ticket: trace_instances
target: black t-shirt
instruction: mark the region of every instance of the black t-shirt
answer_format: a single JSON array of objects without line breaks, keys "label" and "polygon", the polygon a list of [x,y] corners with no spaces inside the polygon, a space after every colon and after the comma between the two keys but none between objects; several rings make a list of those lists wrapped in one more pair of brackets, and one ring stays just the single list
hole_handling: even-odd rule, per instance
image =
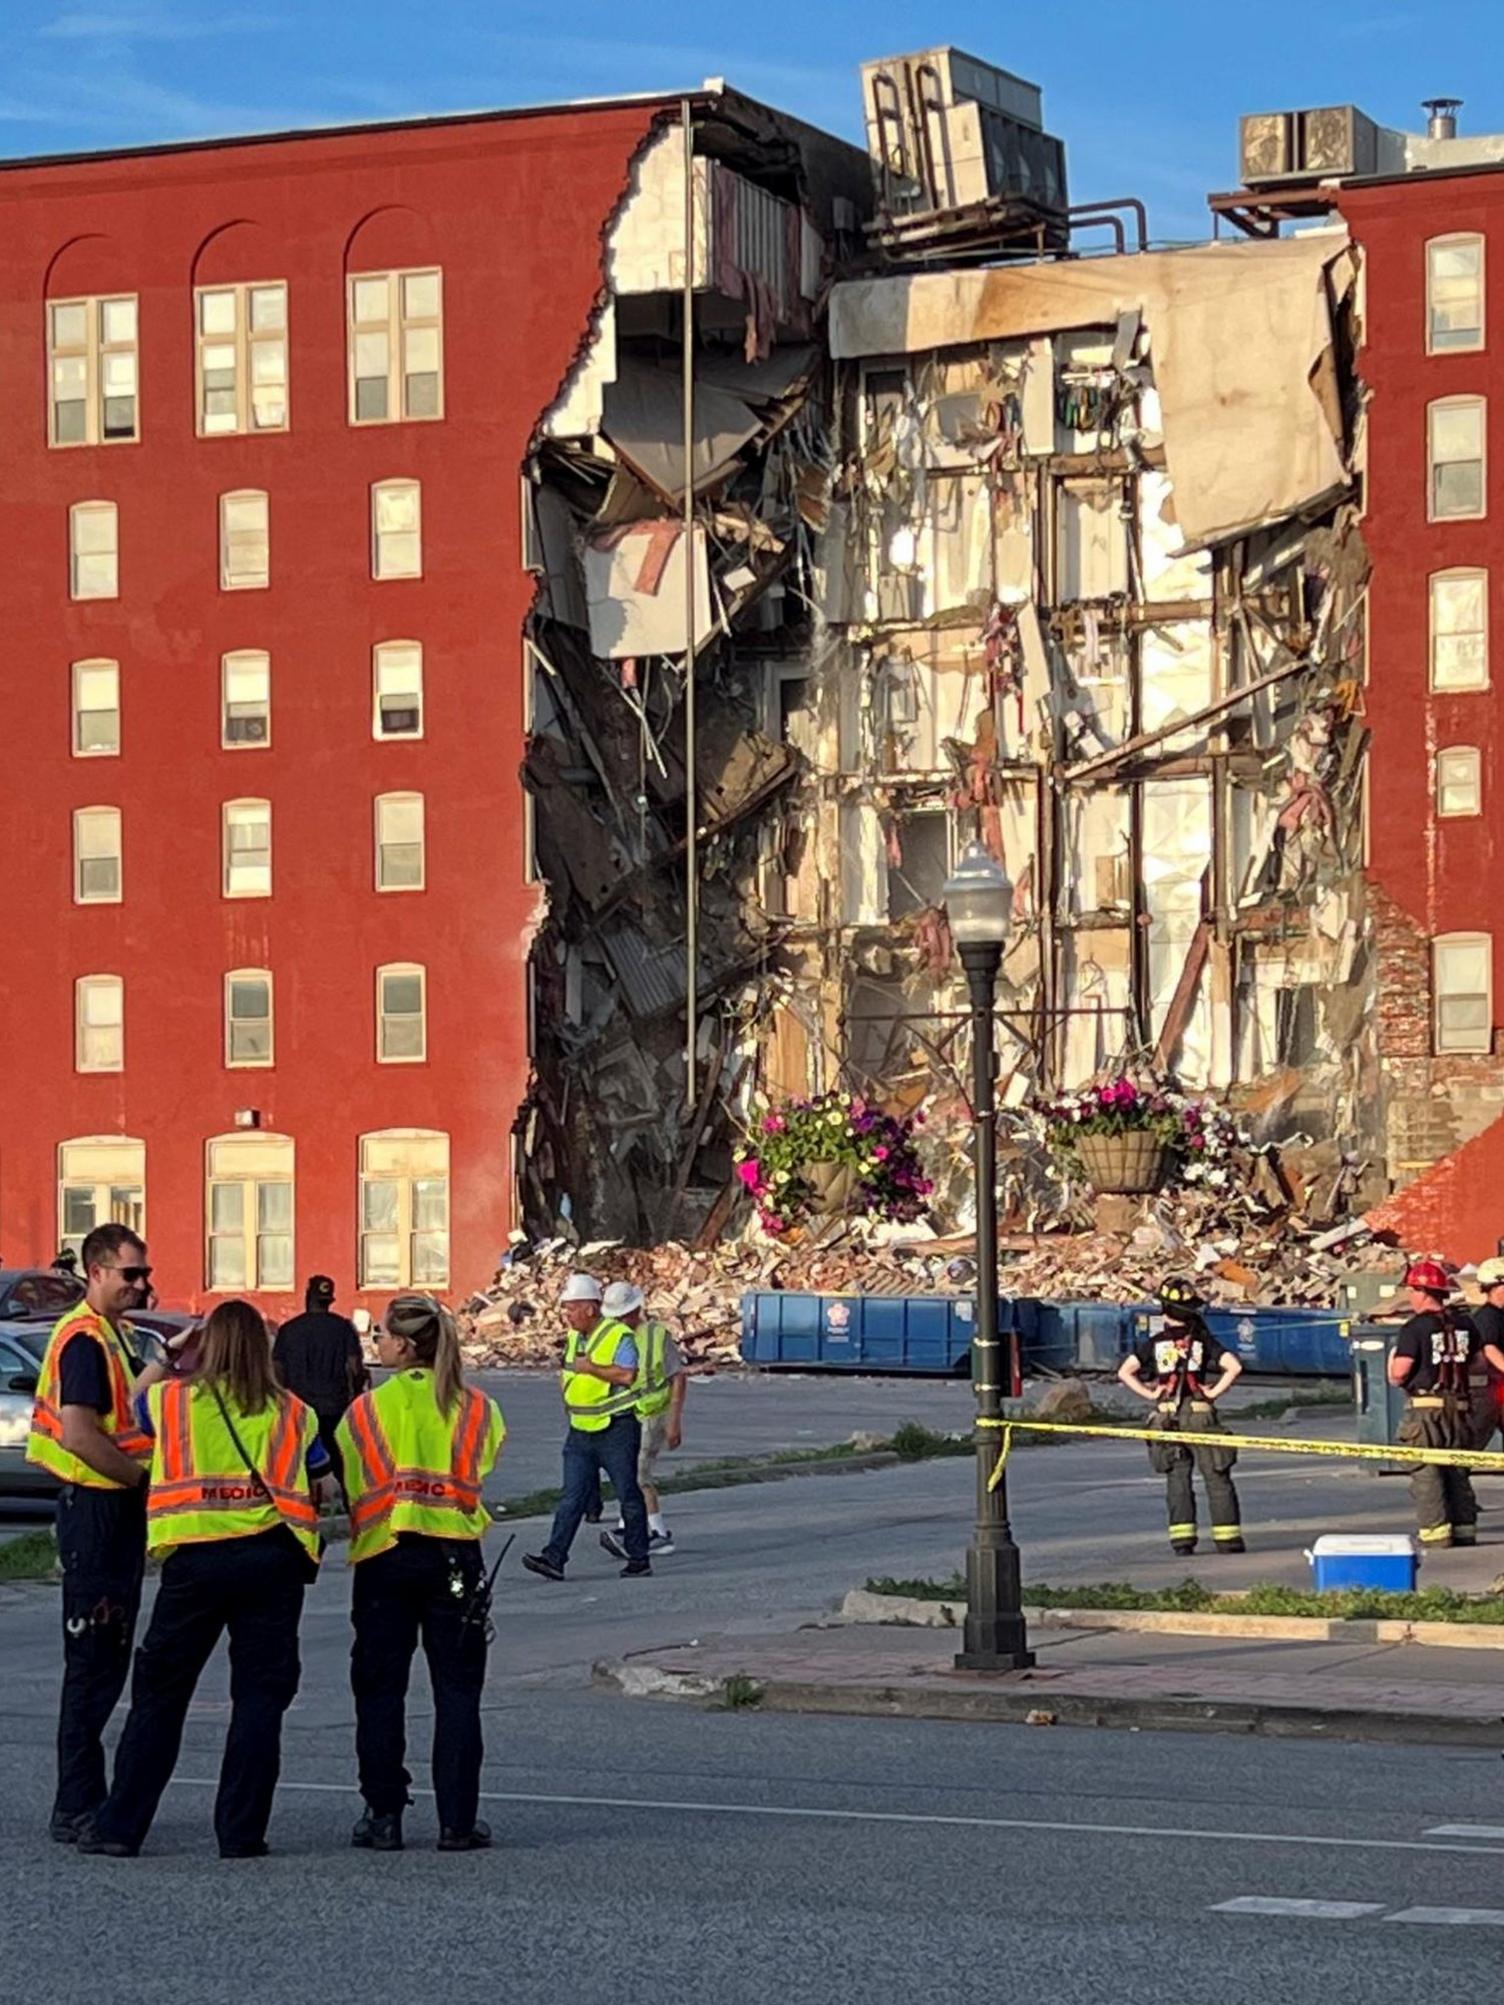
[{"label": "black t-shirt", "polygon": [[1204,1386],[1220,1373],[1228,1349],[1202,1325],[1193,1330],[1190,1341],[1183,1352],[1167,1329],[1136,1347],[1133,1353],[1143,1378],[1168,1392],[1183,1372]]},{"label": "black t-shirt", "polygon": [[[1445,1379],[1454,1379],[1458,1391],[1465,1385],[1470,1367],[1482,1349],[1482,1337],[1468,1316],[1456,1311],[1425,1311],[1408,1318],[1395,1342],[1394,1355],[1412,1360],[1415,1367],[1403,1382],[1405,1390],[1415,1393],[1433,1392]],[[1444,1369],[1450,1362],[1456,1369],[1449,1372]]]},{"label": "black t-shirt", "polygon": [[[85,1331],[80,1330],[68,1339],[62,1350],[59,1362],[59,1404],[88,1407],[101,1414],[111,1413],[113,1406],[108,1368],[104,1352],[99,1342]],[[141,1369],[139,1364],[133,1357],[129,1362],[133,1375]]]},{"label": "black t-shirt", "polygon": [[[1504,1351],[1504,1310],[1490,1303],[1486,1302],[1468,1313],[1478,1333],[1481,1344],[1490,1344]],[[1496,1369],[1485,1362],[1485,1367],[1489,1380],[1496,1381],[1500,1378]]]},{"label": "black t-shirt", "polygon": [[311,1310],[289,1320],[278,1332],[273,1351],[274,1362],[283,1385],[324,1419],[342,1416],[352,1401],[363,1364],[359,1338],[352,1321],[331,1311]]}]

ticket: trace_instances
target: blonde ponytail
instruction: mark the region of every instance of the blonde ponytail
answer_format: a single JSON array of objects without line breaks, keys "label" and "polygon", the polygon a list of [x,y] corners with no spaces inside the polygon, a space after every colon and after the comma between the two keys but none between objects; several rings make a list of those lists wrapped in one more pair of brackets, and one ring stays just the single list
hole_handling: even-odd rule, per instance
[{"label": "blonde ponytail", "polygon": [[388,1333],[409,1343],[419,1364],[434,1371],[436,1403],[447,1416],[453,1410],[465,1385],[456,1324],[450,1312],[430,1296],[411,1294],[395,1297],[382,1320]]}]

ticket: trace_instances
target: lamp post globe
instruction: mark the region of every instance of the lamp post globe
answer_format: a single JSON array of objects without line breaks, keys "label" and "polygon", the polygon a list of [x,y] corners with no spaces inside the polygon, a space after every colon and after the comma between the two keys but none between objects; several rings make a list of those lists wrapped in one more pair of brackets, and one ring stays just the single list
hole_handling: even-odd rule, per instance
[{"label": "lamp post globe", "polygon": [[949,925],[968,983],[972,1041],[977,1282],[972,1357],[973,1388],[977,1404],[975,1525],[967,1555],[967,1610],[962,1649],[955,1661],[962,1669],[1004,1671],[1027,1669],[1033,1662],[1022,1611],[1020,1562],[1009,1524],[1005,1476],[993,1485],[992,1474],[1001,1443],[996,1423],[1001,1419],[1003,1361],[998,1319],[995,1004],[996,982],[1012,921],[1012,887],[1003,865],[979,842],[970,844],[944,888]]}]

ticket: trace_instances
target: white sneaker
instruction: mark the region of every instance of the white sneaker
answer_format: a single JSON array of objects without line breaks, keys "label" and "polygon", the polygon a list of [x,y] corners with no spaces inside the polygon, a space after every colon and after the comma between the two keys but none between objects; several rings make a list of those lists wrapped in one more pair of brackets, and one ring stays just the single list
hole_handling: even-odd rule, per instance
[{"label": "white sneaker", "polygon": [[672,1533],[666,1529],[662,1531],[651,1530],[649,1538],[650,1557],[654,1555],[666,1556],[674,1553],[676,1549]]}]

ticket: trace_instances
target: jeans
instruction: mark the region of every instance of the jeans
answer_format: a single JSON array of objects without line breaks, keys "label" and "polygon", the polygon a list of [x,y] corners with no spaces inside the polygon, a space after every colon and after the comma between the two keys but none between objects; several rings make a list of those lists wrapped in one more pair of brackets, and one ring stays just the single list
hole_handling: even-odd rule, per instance
[{"label": "jeans", "polygon": [[201,1673],[226,1629],[229,1634],[231,1713],[213,1816],[221,1853],[240,1853],[264,1843],[279,1771],[282,1718],[296,1693],[300,1675],[298,1633],[308,1572],[307,1558],[290,1531],[280,1527],[264,1533],[179,1547],[165,1561],[146,1639],[136,1655],[130,1711],[117,1752],[111,1795],[94,1822],[97,1836],[135,1846],[144,1841],[177,1761],[186,1715]]},{"label": "jeans", "polygon": [[354,1635],[351,1672],[357,1723],[357,1751],[361,1794],[374,1815],[390,1815],[404,1808],[411,1776],[406,1766],[405,1702],[412,1658],[421,1637],[434,1697],[432,1773],[441,1829],[467,1835],[475,1826],[483,1748],[480,1703],[487,1663],[487,1620],[464,1620],[467,1608],[484,1584],[480,1542],[402,1533],[393,1546],[355,1565],[352,1604]]},{"label": "jeans", "polygon": [[53,1817],[80,1817],[96,1810],[107,1794],[102,1735],[127,1681],[139,1609],[145,1556],[145,1489],[126,1491],[65,1484],[58,1498],[56,1528],[62,1577],[64,1668],[57,1739],[58,1779]]},{"label": "jeans", "polygon": [[625,1530],[624,1542],[630,1562],[647,1561],[649,1547],[646,1509],[637,1477],[641,1424],[634,1412],[614,1416],[603,1430],[587,1431],[571,1426],[566,1437],[563,1456],[563,1494],[555,1515],[544,1555],[563,1568],[582,1519],[600,1495],[600,1475],[603,1470],[617,1497]]}]

